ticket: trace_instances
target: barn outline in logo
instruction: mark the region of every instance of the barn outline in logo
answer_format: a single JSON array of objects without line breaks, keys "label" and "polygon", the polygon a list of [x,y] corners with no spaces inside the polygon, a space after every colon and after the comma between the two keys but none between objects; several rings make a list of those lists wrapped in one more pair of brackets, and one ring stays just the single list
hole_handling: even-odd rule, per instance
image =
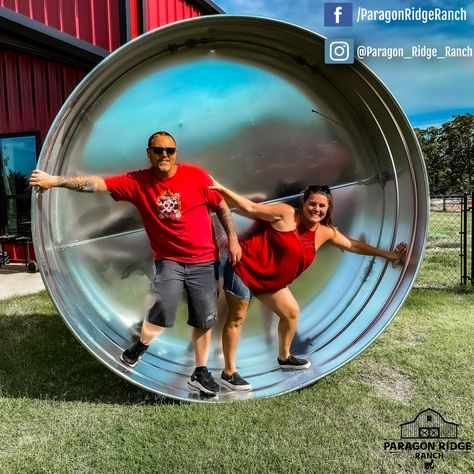
[{"label": "barn outline in logo", "polygon": [[400,425],[401,439],[410,439],[414,438],[421,439],[454,439],[458,437],[458,424],[446,421],[441,414],[432,409],[428,408],[417,415],[413,421],[401,424]]}]

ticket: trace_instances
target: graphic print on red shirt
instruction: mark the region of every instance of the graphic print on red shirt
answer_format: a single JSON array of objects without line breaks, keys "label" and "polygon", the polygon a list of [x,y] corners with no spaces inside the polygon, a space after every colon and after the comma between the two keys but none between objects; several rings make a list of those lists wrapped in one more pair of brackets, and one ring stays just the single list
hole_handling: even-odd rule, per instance
[{"label": "graphic print on red shirt", "polygon": [[159,197],[158,203],[159,219],[170,219],[172,220],[181,218],[182,215],[180,211],[181,210],[180,193],[174,193],[168,189],[166,189],[165,193]]}]

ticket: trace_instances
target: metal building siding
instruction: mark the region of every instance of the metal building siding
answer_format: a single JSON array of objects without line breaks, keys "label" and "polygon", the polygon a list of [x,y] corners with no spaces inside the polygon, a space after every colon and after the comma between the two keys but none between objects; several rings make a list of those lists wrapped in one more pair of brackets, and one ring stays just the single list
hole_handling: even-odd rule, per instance
[{"label": "metal building siding", "polygon": [[139,17],[139,7],[135,0],[129,3],[129,19],[130,25],[128,26],[129,30],[128,33],[131,39],[136,38],[140,34]]},{"label": "metal building siding", "polygon": [[202,15],[202,12],[185,0],[145,0],[145,27],[147,31],[173,22]]},{"label": "metal building siding", "polygon": [[0,133],[15,133],[32,131],[38,131],[40,135],[40,142],[42,143],[54,118],[67,97],[80,80],[86,75],[86,71],[39,58],[7,50],[0,50],[0,57],[1,74],[0,81]]},{"label": "metal building siding", "polygon": [[15,12],[42,23],[107,50],[112,51],[120,46],[120,33],[119,0],[0,0],[0,6],[5,7]]}]

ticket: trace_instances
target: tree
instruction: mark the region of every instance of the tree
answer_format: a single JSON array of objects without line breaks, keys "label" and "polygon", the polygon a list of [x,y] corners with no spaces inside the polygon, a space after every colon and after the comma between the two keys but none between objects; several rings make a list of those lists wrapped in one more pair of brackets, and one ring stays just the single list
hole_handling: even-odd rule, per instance
[{"label": "tree", "polygon": [[436,127],[430,127],[426,129],[421,129],[415,128],[414,130],[422,150],[427,171],[431,195],[437,195],[446,193],[447,184],[446,169],[446,158],[441,141],[441,129]]},{"label": "tree", "polygon": [[453,120],[442,125],[442,140],[446,150],[446,154],[451,177],[451,185],[455,193],[466,192],[473,190],[474,152],[474,115],[470,114],[453,116]]},{"label": "tree", "polygon": [[432,195],[458,194],[474,190],[474,114],[467,113],[463,115],[455,115],[451,121],[444,124],[440,127],[430,127],[426,129],[414,129],[425,159],[430,189]]}]

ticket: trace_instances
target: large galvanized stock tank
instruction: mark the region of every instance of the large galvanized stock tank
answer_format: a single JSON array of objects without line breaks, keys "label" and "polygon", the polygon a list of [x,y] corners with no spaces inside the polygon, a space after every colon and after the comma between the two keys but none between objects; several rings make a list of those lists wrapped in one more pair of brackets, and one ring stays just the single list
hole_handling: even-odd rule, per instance
[{"label": "large galvanized stock tank", "polygon": [[[177,138],[179,161],[198,163],[228,187],[264,200],[292,201],[308,183],[326,183],[332,187],[335,202],[334,223],[347,235],[386,249],[403,240],[409,244],[408,264],[394,270],[385,260],[345,253],[329,246],[320,249],[313,265],[291,286],[302,310],[292,352],[309,357],[313,365],[308,371],[284,372],[277,367],[276,319],[256,301],[252,303],[238,351],[239,372],[255,386],[247,395],[221,391],[218,401],[277,395],[307,386],[344,364],[366,348],[387,327],[409,292],[422,256],[428,217],[428,188],[421,152],[407,119],[389,91],[371,71],[358,61],[353,65],[324,65],[324,39],[315,33],[287,23],[255,17],[219,15],[177,22],[146,34],[111,54],[86,77],[67,101],[54,122],[41,153],[38,167],[52,174],[69,175],[84,174],[107,175],[147,167],[146,140],[153,131],[168,130]],[[45,284],[64,321],[83,345],[112,371],[147,390],[182,400],[205,401],[185,384],[195,365],[183,302],[176,326],[155,339],[142,361],[132,370],[118,361],[120,353],[134,341],[147,308],[154,302],[150,287],[153,271],[151,252],[138,214],[130,204],[116,203],[107,193],[78,193],[63,189],[55,189],[33,198],[33,226],[35,249]],[[208,366],[217,378],[224,366],[216,328]],[[244,232],[251,222],[236,216],[238,228]],[[225,240],[219,227],[220,241],[225,252]]]}]

